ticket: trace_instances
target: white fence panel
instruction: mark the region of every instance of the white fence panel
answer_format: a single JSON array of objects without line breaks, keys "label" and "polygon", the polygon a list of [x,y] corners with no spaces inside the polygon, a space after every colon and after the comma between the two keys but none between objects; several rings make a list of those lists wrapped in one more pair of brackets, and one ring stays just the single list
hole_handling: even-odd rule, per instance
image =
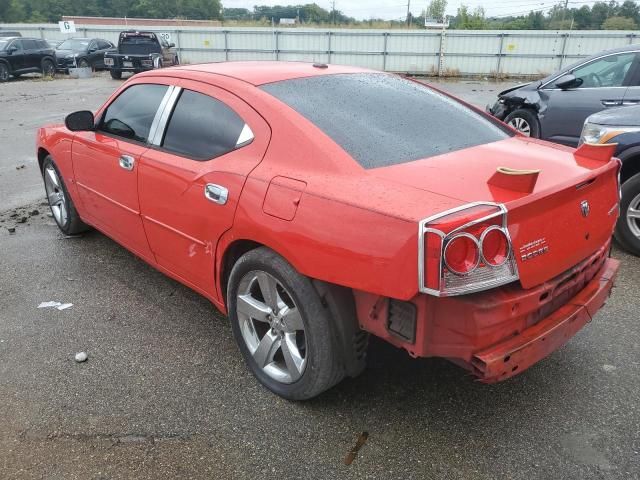
[{"label": "white fence panel", "polygon": [[580,58],[608,49],[640,42],[640,33],[632,31],[475,31],[447,30],[443,39],[441,30],[306,29],[300,28],[146,27],[133,25],[111,26],[77,26],[77,33],[69,35],[60,32],[57,24],[4,24],[0,29],[20,31],[24,36],[33,36],[54,41],[74,36],[103,38],[115,42],[121,30],[138,29],[169,33],[183,63],[234,60],[283,60],[338,63],[399,72],[433,74],[524,76],[537,76],[552,72]]}]

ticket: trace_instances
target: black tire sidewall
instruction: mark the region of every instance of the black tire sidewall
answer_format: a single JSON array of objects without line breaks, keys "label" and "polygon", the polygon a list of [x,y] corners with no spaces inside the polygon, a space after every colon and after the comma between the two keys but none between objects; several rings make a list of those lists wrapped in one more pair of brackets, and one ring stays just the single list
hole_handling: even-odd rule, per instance
[{"label": "black tire sidewall", "polygon": [[1,75],[0,76],[0,82],[6,82],[9,80],[10,72],[8,67],[4,62],[0,62],[0,72],[5,72],[3,73],[7,76]]},{"label": "black tire sidewall", "polygon": [[620,217],[617,222],[615,230],[615,238],[624,249],[635,255],[640,256],[640,240],[631,231],[628,225],[626,215],[631,202],[640,192],[640,173],[627,180],[622,186],[622,196],[620,204]]},{"label": "black tire sidewall", "polygon": [[536,113],[532,110],[528,109],[518,109],[508,114],[504,121],[507,125],[513,118],[522,118],[528,122],[531,130],[530,133],[530,137],[535,138],[540,138],[540,123]]},{"label": "black tire sidewall", "polygon": [[120,71],[114,70],[110,70],[110,74],[112,78],[112,79],[119,80],[120,80],[122,76],[122,72]]},{"label": "black tire sidewall", "polygon": [[[53,78],[55,75],[55,64],[49,59],[44,59],[42,62],[42,74],[43,76],[47,76]],[[47,73],[47,65],[50,65],[50,73]]]},{"label": "black tire sidewall", "polygon": [[[56,164],[51,156],[47,156],[44,160],[42,166],[42,170],[43,180],[48,165],[51,165],[55,170],[59,180],[61,188],[64,194],[65,202],[65,207],[67,208],[68,216],[66,224],[62,226],[56,221],[54,215],[54,220],[61,231],[67,235],[72,235],[80,233],[88,229],[88,227],[83,223],[78,214],[75,207],[62,176]],[[53,211],[50,205],[49,206],[53,216]]]},{"label": "black tire sidewall", "polygon": [[[234,337],[249,369],[260,382],[274,393],[291,400],[302,400],[314,397],[337,383],[343,376],[336,341],[335,328],[328,309],[324,306],[317,292],[308,278],[301,275],[283,258],[268,248],[262,247],[251,251],[240,258],[233,267],[228,284],[227,302],[230,320]],[[307,343],[306,366],[301,378],[294,383],[284,384],[276,381],[267,375],[255,362],[242,336],[236,311],[238,289],[240,281],[246,273],[257,270],[266,272],[273,276],[287,289],[300,312],[304,324]]]}]

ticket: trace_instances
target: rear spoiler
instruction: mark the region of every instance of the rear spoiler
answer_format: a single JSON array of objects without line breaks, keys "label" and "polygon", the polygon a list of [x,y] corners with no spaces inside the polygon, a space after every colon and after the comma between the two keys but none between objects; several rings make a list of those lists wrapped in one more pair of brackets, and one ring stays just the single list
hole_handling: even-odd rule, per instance
[{"label": "rear spoiler", "polygon": [[591,160],[605,163],[609,162],[615,153],[618,143],[602,144],[582,143],[574,152],[574,156],[578,162],[581,160]]}]

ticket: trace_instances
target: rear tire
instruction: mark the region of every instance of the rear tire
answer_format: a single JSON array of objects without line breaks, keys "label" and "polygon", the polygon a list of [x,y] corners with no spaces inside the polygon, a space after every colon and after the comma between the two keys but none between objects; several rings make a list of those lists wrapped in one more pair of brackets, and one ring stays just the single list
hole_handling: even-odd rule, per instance
[{"label": "rear tire", "polygon": [[540,138],[540,124],[537,115],[533,110],[527,109],[517,109],[511,113],[505,118],[504,122],[524,135],[534,138]]},{"label": "rear tire", "polygon": [[88,61],[89,60],[82,58],[78,63],[78,67],[80,68],[84,68],[91,67],[91,66]]},{"label": "rear tire", "polygon": [[112,70],[114,69],[110,70],[110,74],[113,80],[120,80],[122,77],[122,72],[118,70]]},{"label": "rear tire", "polygon": [[80,219],[73,202],[60,173],[51,156],[49,155],[43,160],[42,171],[43,177],[48,202],[55,221],[62,232],[67,235],[72,235],[84,232],[90,228]]},{"label": "rear tire", "polygon": [[230,274],[227,302],[232,331],[241,352],[251,372],[269,390],[289,400],[305,400],[316,396],[341,381],[346,376],[342,364],[334,320],[310,280],[300,274],[283,258],[268,248],[262,247],[244,254],[235,264]]},{"label": "rear tire", "polygon": [[617,222],[615,232],[615,238],[625,250],[637,256],[640,256],[640,172],[622,184],[622,196],[620,204],[620,217]]},{"label": "rear tire", "polygon": [[56,70],[53,61],[49,60],[50,59],[46,59],[42,61],[42,74],[44,78],[54,78]]}]

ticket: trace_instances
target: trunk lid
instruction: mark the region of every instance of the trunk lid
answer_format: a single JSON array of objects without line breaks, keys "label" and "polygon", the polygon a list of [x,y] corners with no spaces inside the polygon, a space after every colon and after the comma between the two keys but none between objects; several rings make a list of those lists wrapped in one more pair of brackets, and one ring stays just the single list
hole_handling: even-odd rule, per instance
[{"label": "trunk lid", "polygon": [[[487,201],[505,204],[508,210],[508,226],[522,286],[527,288],[544,283],[582,261],[608,241],[612,234],[617,217],[618,191],[616,162],[605,162],[574,156],[573,149],[515,136],[507,140],[479,146],[417,161],[368,171],[372,175],[409,186],[460,199],[466,202]],[[519,170],[540,170],[536,183],[530,192],[515,191],[487,183],[499,166]]]}]

